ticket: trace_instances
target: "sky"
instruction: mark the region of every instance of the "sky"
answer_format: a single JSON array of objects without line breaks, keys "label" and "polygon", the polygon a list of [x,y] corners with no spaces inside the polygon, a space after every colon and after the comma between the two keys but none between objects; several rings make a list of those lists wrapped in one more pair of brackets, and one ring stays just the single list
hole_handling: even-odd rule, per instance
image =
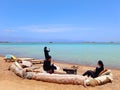
[{"label": "sky", "polygon": [[120,0],[0,0],[0,41],[17,42],[79,42],[84,41],[93,42],[120,42]]}]

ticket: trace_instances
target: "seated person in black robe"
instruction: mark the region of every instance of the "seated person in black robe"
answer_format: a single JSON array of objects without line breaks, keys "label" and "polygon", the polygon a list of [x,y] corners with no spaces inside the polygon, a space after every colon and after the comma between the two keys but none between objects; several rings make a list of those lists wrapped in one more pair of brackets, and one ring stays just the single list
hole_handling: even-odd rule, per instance
[{"label": "seated person in black robe", "polygon": [[102,61],[100,59],[97,64],[98,64],[98,68],[97,66],[96,69],[94,71],[90,70],[87,71],[82,75],[85,76],[87,75],[89,77],[90,75],[93,79],[94,78],[98,77],[99,73],[104,70],[104,65]]},{"label": "seated person in black robe", "polygon": [[57,67],[53,65],[55,64],[51,64],[51,56],[49,56],[47,60],[44,60],[43,68],[46,72],[50,73],[54,73],[54,70],[58,69],[56,68]]}]

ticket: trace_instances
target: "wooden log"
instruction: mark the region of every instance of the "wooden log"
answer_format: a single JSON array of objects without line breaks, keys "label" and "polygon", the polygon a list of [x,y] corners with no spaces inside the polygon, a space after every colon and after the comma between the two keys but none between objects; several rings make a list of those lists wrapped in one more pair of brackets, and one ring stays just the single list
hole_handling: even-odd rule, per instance
[{"label": "wooden log", "polygon": [[33,79],[40,81],[50,82],[53,83],[66,84],[71,84],[80,85],[84,85],[84,82],[87,78],[81,75],[75,75],[69,74],[71,75],[65,74],[55,74],[41,73],[37,73],[39,74],[35,74],[33,77]]}]

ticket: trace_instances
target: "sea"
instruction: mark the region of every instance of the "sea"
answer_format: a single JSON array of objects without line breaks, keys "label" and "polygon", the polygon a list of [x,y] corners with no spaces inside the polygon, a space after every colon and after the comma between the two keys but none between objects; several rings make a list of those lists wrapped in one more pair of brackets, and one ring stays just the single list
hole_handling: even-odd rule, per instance
[{"label": "sea", "polygon": [[49,54],[51,55],[53,60],[57,62],[61,62],[77,64],[91,66],[96,66],[98,60],[102,60],[105,66],[105,67],[112,68],[120,69],[120,44],[110,43],[54,43],[50,42],[52,43],[0,43],[0,55],[4,56],[8,54],[11,54],[17,57],[27,57],[37,59],[44,59],[44,49],[45,45],[50,50]]}]

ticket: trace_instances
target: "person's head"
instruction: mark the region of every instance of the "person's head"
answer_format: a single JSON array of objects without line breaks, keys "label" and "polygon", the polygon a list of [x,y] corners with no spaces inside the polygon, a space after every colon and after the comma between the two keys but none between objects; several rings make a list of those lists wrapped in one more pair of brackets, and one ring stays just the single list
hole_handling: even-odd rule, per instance
[{"label": "person's head", "polygon": [[44,49],[45,50],[48,48],[45,46]]},{"label": "person's head", "polygon": [[97,64],[99,65],[97,66],[103,67],[104,65],[102,61],[100,59]]}]

